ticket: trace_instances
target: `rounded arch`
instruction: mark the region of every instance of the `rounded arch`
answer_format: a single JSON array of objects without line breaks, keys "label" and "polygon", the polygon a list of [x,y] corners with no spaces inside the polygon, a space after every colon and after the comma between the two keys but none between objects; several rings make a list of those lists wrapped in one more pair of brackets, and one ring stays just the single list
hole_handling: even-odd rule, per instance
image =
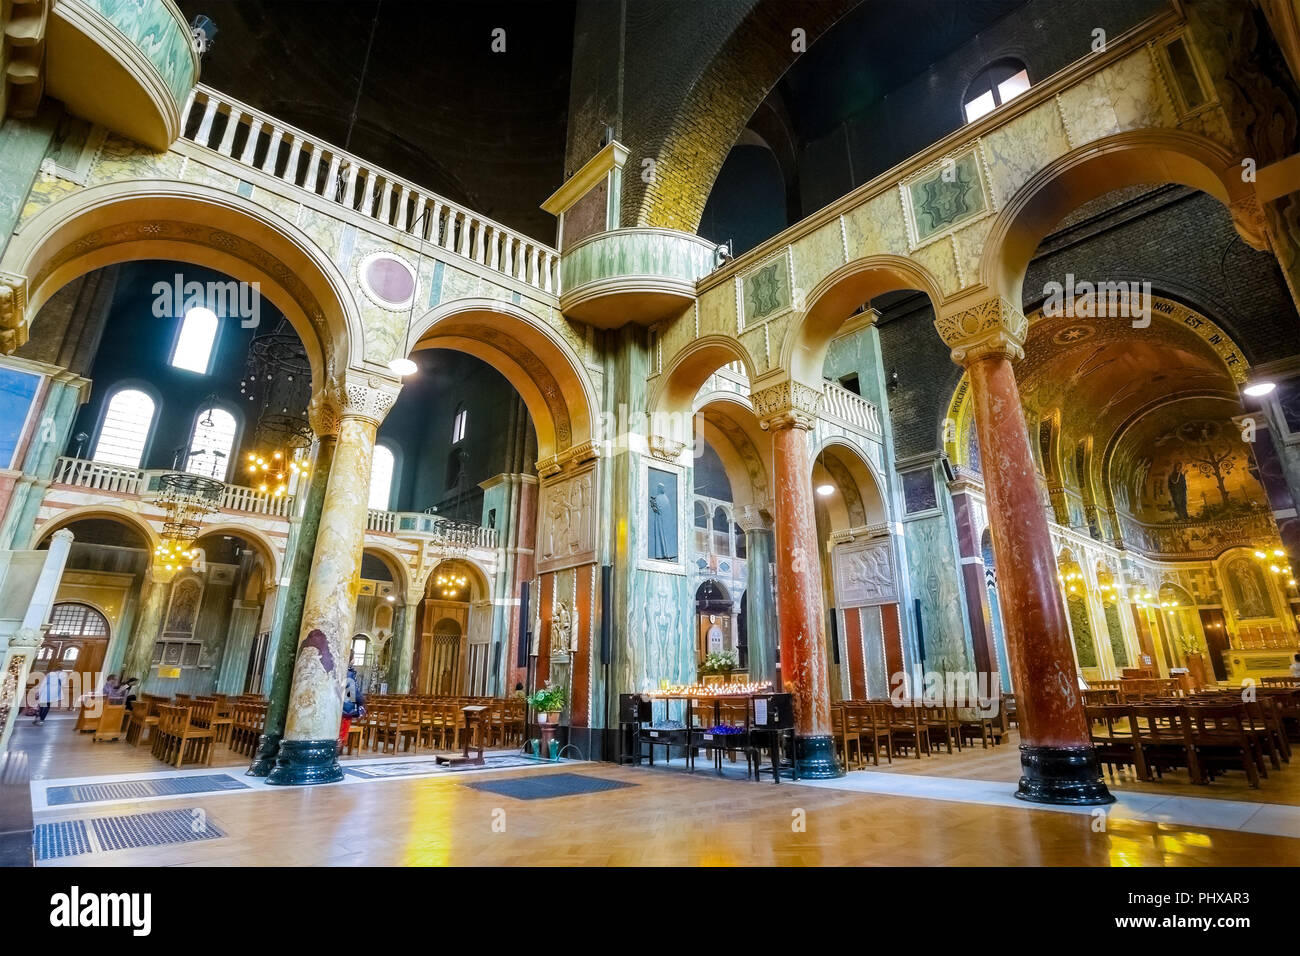
[{"label": "rounded arch", "polygon": [[470,354],[495,367],[517,389],[527,408],[537,434],[539,459],[544,460],[596,439],[599,402],[577,349],[582,346],[565,340],[560,333],[538,317],[512,303],[486,298],[466,298],[443,303],[416,320],[411,333],[412,349],[445,348]]},{"label": "rounded arch", "polygon": [[[102,267],[140,259],[172,260],[207,267],[240,281],[258,283],[259,291],[285,315],[303,341],[313,370],[313,387],[318,391],[329,371],[364,365],[364,332],[360,312],[345,278],[327,254],[301,230],[254,201],[200,184],[152,181],[101,184],[77,192],[47,207],[19,228],[0,261],[0,270],[26,277],[28,285],[27,315],[34,318],[51,295],[75,278]],[[370,363],[375,371],[384,372],[384,365]]]},{"label": "rounded arch", "polygon": [[833,513],[838,512],[845,525],[843,529],[876,526],[888,521],[889,514],[883,489],[885,485],[882,477],[861,449],[840,436],[832,436],[819,443],[814,452],[811,478],[815,486],[825,483],[831,484],[835,489],[833,493],[824,497]]},{"label": "rounded arch", "polygon": [[372,543],[368,539],[364,544],[363,553],[369,553],[380,560],[388,570],[396,587],[400,589],[400,599],[404,600],[410,584],[410,576],[406,562],[398,552],[385,544]]},{"label": "rounded arch", "polygon": [[[1175,183],[1198,189],[1219,199],[1235,213],[1234,204],[1240,202],[1246,207],[1253,194],[1250,184],[1242,182],[1240,163],[1227,149],[1199,135],[1179,130],[1145,129],[1119,133],[1073,149],[1038,171],[1005,204],[998,214],[985,241],[979,272],[981,283],[1019,306],[1024,278],[1030,262],[1042,239],[1072,210],[1111,191],[1142,184]],[[1257,248],[1262,240],[1253,225],[1233,215],[1239,231]]]},{"label": "rounded arch", "polygon": [[[711,577],[701,581],[695,590],[694,597],[697,607],[704,602],[715,607],[717,611],[729,610],[734,604],[733,597],[724,583],[716,578]],[[716,599],[712,596],[715,592],[718,596]]]},{"label": "rounded arch", "polygon": [[740,395],[716,394],[696,411],[695,424],[721,461],[731,487],[735,514],[744,514],[747,509],[762,510],[770,507],[771,496],[768,464],[771,460],[771,433],[761,429],[749,402]]},{"label": "rounded arch", "polygon": [[483,566],[472,557],[461,555],[443,559],[433,566],[425,576],[422,583],[422,592],[427,596],[432,582],[436,580],[437,572],[446,565],[452,564],[464,567],[468,570],[471,581],[470,592],[467,603],[492,599],[491,577]]},{"label": "rounded arch", "polygon": [[92,504],[68,509],[42,523],[37,524],[33,531],[32,546],[37,549],[51,535],[56,531],[86,519],[104,519],[118,522],[128,527],[140,535],[146,544],[146,550],[152,553],[161,541],[160,536],[141,515],[124,507],[108,504]]},{"label": "rounded arch", "polygon": [[881,254],[847,263],[823,278],[807,295],[807,308],[792,324],[781,346],[781,364],[796,380],[807,383],[820,383],[827,350],[831,342],[848,319],[872,298],[889,292],[915,290],[925,293],[936,308],[944,298],[939,281],[918,262],[904,256]]},{"label": "rounded arch", "polygon": [[695,340],[672,356],[667,370],[660,378],[649,404],[654,422],[654,416],[672,415],[688,419],[692,412],[695,397],[708,378],[724,366],[740,362],[748,380],[752,382],[756,374],[753,358],[736,339],[721,335],[708,335]]},{"label": "rounded arch", "polygon": [[267,534],[251,526],[230,521],[224,521],[204,526],[196,540],[196,544],[204,538],[219,534],[239,538],[254,548],[262,558],[268,571],[267,578],[269,584],[280,580],[281,570],[281,551],[284,546],[275,544]]}]

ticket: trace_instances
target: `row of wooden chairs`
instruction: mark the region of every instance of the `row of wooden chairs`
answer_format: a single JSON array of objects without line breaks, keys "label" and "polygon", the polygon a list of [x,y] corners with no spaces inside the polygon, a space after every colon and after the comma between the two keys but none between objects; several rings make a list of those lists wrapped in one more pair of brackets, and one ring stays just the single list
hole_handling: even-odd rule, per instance
[{"label": "row of wooden chairs", "polygon": [[264,732],[268,706],[267,700],[260,698],[254,699],[236,699],[231,702],[230,709],[229,749],[250,758],[254,755],[260,738]]},{"label": "row of wooden chairs", "polygon": [[1268,765],[1277,770],[1290,761],[1292,740],[1286,722],[1287,704],[1267,695],[1251,700],[1232,694],[1207,694],[1181,699],[1086,706],[1085,711],[1098,757],[1113,778],[1117,768],[1131,766],[1138,777],[1147,781],[1167,770],[1186,769],[1193,784],[1210,783],[1224,770],[1242,770],[1251,788],[1257,788],[1268,775]]},{"label": "row of wooden chairs", "polygon": [[837,750],[847,766],[866,766],[867,756],[877,767],[882,754],[891,763],[894,756],[912,755],[917,758],[943,748],[950,754],[978,741],[984,749],[998,745],[1009,731],[1009,708],[1001,700],[996,713],[986,713],[977,708],[930,704],[923,702],[866,700],[841,702],[832,707],[832,730]]},{"label": "row of wooden chairs", "polygon": [[[362,748],[383,753],[427,749],[455,749],[464,743],[465,721],[461,708],[466,705],[463,698],[386,697],[379,699],[372,697],[363,719],[354,722],[348,745],[350,753],[354,743]],[[476,725],[480,742],[486,747],[522,744],[524,735],[525,707],[522,699],[488,699]]]},{"label": "row of wooden chairs", "polygon": [[212,729],[195,726],[192,720],[192,708],[187,706],[164,704],[158,706],[158,721],[152,732],[152,752],[154,757],[178,768],[186,761],[211,765],[212,758],[213,734]]}]

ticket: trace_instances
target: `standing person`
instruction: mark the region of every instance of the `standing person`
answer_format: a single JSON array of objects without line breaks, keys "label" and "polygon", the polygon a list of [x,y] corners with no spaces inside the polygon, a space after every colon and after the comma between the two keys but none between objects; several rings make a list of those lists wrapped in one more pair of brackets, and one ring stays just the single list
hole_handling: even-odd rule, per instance
[{"label": "standing person", "polygon": [[356,671],[355,665],[349,665],[348,674],[345,685],[345,693],[339,739],[340,754],[346,745],[351,725],[353,719],[364,715],[363,697]]},{"label": "standing person", "polygon": [[36,726],[42,725],[52,705],[63,699],[66,682],[66,677],[57,662],[52,662],[40,684],[37,693],[38,714],[34,722]]}]

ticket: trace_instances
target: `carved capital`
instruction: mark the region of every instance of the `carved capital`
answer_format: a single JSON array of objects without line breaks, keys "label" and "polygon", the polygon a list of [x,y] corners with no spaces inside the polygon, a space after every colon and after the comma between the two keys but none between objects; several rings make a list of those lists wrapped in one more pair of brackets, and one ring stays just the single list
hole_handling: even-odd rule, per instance
[{"label": "carved capital", "polygon": [[1266,251],[1270,249],[1269,231],[1266,216],[1256,195],[1249,194],[1230,203],[1229,210],[1235,230],[1246,244],[1257,251]]},{"label": "carved capital", "polygon": [[1017,361],[1024,356],[1023,345],[1028,329],[1028,321],[1022,312],[1001,296],[991,296],[974,306],[942,314],[936,319],[935,326],[942,339],[950,348],[953,361],[963,367],[981,359],[995,356]]},{"label": "carved capital", "polygon": [[678,460],[686,447],[685,443],[673,440],[659,435],[652,434],[647,437],[647,449],[650,455],[658,459],[669,462],[674,462]]},{"label": "carved capital", "polygon": [[815,427],[823,394],[822,389],[789,379],[751,392],[751,399],[761,427],[765,429],[799,428],[810,430]]},{"label": "carved capital", "polygon": [[0,353],[11,354],[28,340],[28,325],[26,319],[27,295],[27,281],[23,276],[0,272]]},{"label": "carved capital", "polygon": [[772,531],[773,523],[770,516],[772,509],[767,502],[759,505],[749,504],[736,508],[734,515],[734,522],[746,533],[758,530]]},{"label": "carved capital", "polygon": [[355,418],[370,422],[378,428],[395,402],[401,387],[398,382],[376,375],[349,374],[339,378],[334,378],[312,397],[308,410],[309,421],[317,435],[337,435],[339,425],[344,419]]},{"label": "carved capital", "polygon": [[40,646],[44,638],[44,628],[21,627],[9,639],[9,648],[16,650],[27,650],[34,649]]}]

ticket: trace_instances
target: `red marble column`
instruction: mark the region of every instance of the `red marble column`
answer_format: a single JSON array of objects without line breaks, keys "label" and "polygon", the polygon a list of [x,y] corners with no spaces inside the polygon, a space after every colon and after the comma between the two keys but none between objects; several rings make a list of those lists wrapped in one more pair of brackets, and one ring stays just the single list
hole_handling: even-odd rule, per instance
[{"label": "red marble column", "polygon": [[773,438],[775,482],[775,556],[778,620],[783,690],[792,694],[796,727],[795,765],[798,777],[823,778],[844,775],[835,753],[831,730],[828,666],[817,539],[812,491],[808,431],[814,419],[800,413],[788,413],[768,422]]},{"label": "red marble column", "polygon": [[988,347],[962,353],[969,374],[974,414],[983,465],[992,540],[999,576],[1000,602],[1017,701],[1024,773],[1017,796],[1034,802],[1092,804],[1113,801],[1102,781],[1086,724],[1065,613],[1057,587],[1055,558],[1046,519],[1040,504],[1027,427],[1010,358],[1018,348]]}]

